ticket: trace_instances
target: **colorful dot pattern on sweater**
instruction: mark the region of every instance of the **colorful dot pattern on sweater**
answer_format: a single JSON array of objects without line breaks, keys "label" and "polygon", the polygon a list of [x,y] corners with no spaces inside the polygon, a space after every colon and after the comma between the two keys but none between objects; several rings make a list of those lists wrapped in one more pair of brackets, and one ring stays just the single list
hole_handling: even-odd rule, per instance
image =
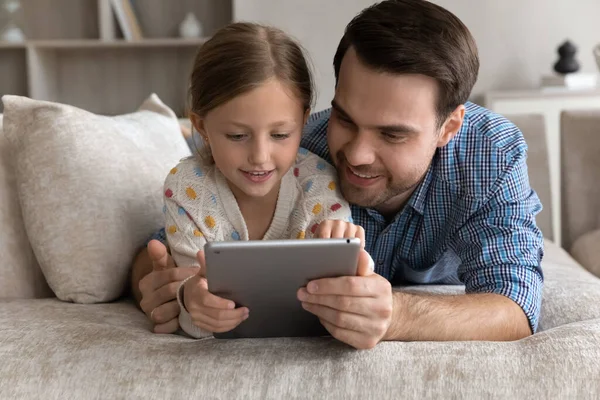
[{"label": "colorful dot pattern on sweater", "polygon": [[[208,166],[200,165],[198,161],[192,158],[186,158],[167,174],[164,190],[166,210],[165,221],[167,237],[174,258],[186,264],[194,263],[196,253],[208,242],[248,240],[248,228],[227,182],[214,165]],[[313,154],[301,149],[289,174],[283,178],[287,188],[280,193],[274,218],[265,235],[265,240],[288,239],[305,239],[314,237],[320,223],[328,219],[337,219],[347,221],[350,217],[350,209],[338,189],[335,169],[324,161]]]},{"label": "colorful dot pattern on sweater", "polygon": [[186,194],[190,199],[195,200],[197,197],[197,195],[193,188],[189,187],[186,190]]}]

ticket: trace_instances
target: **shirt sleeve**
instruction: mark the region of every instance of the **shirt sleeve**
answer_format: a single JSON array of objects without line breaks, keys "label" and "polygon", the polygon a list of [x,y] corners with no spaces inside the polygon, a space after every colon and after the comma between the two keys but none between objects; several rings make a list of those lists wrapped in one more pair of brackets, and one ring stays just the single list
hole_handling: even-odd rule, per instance
[{"label": "shirt sleeve", "polygon": [[335,169],[329,163],[317,156],[301,149],[299,159],[294,170],[302,191],[301,202],[300,206],[296,211],[300,213],[295,229],[296,238],[312,238],[320,222],[328,220],[341,220],[352,223],[351,208],[340,192]]},{"label": "shirt sleeve", "polygon": [[536,332],[538,324],[542,297],[543,275],[540,264],[543,256],[543,237],[535,222],[535,216],[541,209],[541,204],[536,194],[530,187],[528,178],[525,153],[522,153],[511,163],[495,184],[487,200],[458,231],[454,243],[454,249],[461,260],[461,265],[458,270],[458,276],[465,285],[467,293],[493,293],[503,295],[511,299],[521,307],[528,319],[532,332]]}]

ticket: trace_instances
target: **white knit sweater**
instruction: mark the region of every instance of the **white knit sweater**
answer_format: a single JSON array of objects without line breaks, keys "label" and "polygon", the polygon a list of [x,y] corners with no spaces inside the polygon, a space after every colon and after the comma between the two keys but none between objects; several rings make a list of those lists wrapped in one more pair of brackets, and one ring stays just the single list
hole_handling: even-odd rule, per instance
[{"label": "white knit sweater", "polygon": [[[226,179],[214,165],[208,166],[202,164],[197,158],[193,157],[181,161],[170,173],[166,179],[164,188],[165,198],[166,234],[172,257],[178,266],[197,266],[196,253],[203,248],[206,242],[215,241],[249,240],[247,227],[236,200],[228,185]],[[274,216],[263,240],[292,239],[311,238],[319,224],[326,220],[337,220],[352,221],[350,207],[339,192],[335,168],[320,158],[302,148],[298,152],[296,163],[282,179]],[[182,328],[190,336],[198,338],[212,335],[195,326],[184,306],[182,297],[183,281],[178,292],[178,299],[181,309],[179,320]]]}]

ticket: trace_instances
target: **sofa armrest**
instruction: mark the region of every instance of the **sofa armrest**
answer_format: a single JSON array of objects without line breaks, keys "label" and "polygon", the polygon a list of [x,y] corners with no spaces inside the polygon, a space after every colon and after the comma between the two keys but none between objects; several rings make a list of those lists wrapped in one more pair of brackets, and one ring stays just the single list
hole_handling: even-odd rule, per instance
[{"label": "sofa armrest", "polygon": [[573,258],[587,270],[596,276],[600,277],[600,230],[594,230],[583,235],[576,240],[572,247],[570,252]]}]

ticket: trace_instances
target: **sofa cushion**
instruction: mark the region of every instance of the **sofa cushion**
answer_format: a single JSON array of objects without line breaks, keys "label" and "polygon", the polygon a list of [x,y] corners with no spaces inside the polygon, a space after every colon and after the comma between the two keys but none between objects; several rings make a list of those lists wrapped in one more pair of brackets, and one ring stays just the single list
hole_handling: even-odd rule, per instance
[{"label": "sofa cushion", "polygon": [[542,331],[574,322],[600,318],[600,280],[582,267],[563,249],[550,241],[546,241],[544,259],[542,267],[545,276],[541,314],[538,330]]},{"label": "sofa cushion", "polygon": [[0,375],[3,380],[3,398],[43,399],[86,398],[184,399],[188,398],[247,399],[327,398],[332,399],[471,398],[599,398],[600,356],[600,319],[578,322],[557,327],[519,341],[507,342],[382,342],[372,350],[358,351],[330,338],[302,338],[218,340],[212,338],[198,341],[181,336],[152,334],[145,315],[128,303],[87,305],[62,303],[56,300],[19,300],[0,303]]},{"label": "sofa cushion", "polygon": [[[540,326],[545,330],[517,342],[385,342],[368,351],[357,351],[330,338],[195,340],[183,336],[152,334],[148,318],[130,302],[88,305],[64,303],[54,299],[0,301],[0,376],[3,380],[2,395],[7,398],[140,398],[147,399],[182,398],[248,399],[261,398],[329,398],[333,399],[390,398],[600,398],[600,280],[592,277],[555,244],[547,242],[543,268],[546,279]],[[433,293],[464,293],[464,287],[423,285],[397,289]]]},{"label": "sofa cushion", "polygon": [[114,300],[121,295],[126,284],[132,259],[149,235],[164,224],[162,210],[162,185],[170,168],[190,153],[173,112],[159,100],[156,95],[151,95],[135,113],[113,117],[96,115],[72,106],[34,100],[17,96],[4,96],[4,129],[14,155],[17,187],[23,212],[25,228],[34,252],[49,285],[60,300],[88,303]]},{"label": "sofa cushion", "polygon": [[587,233],[578,238],[573,245],[571,251],[572,257],[585,268],[596,276],[600,278],[600,230],[594,230]]},{"label": "sofa cushion", "polygon": [[4,116],[0,115],[0,253],[2,261],[0,265],[0,298],[30,298],[51,297],[52,293],[48,286],[35,257],[25,230],[21,209],[17,192],[13,153],[2,128]]}]

